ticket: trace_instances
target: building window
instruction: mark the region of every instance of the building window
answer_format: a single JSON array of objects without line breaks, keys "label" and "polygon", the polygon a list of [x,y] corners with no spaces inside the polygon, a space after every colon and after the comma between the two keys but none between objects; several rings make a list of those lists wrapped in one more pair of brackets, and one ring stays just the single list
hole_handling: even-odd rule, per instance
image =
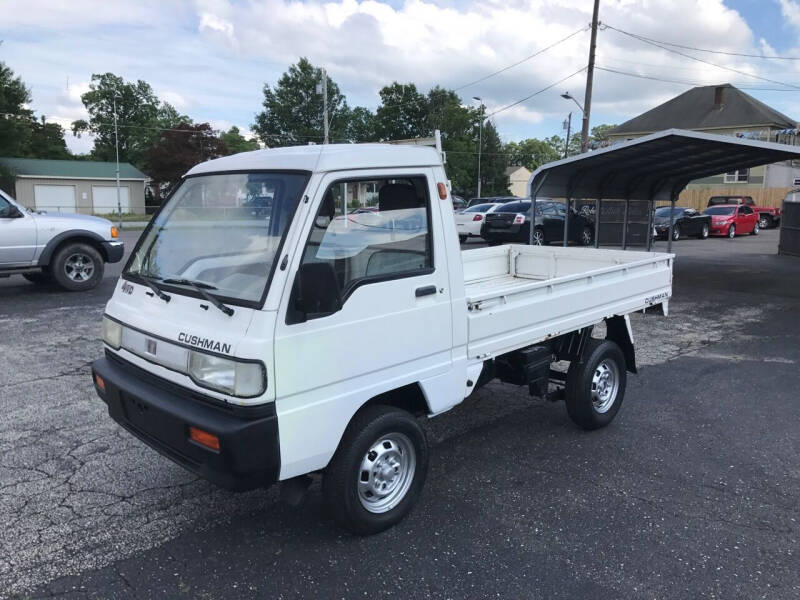
[{"label": "building window", "polygon": [[724,178],[724,183],[747,183],[749,175],[749,169],[741,169],[734,171],[725,173]]}]

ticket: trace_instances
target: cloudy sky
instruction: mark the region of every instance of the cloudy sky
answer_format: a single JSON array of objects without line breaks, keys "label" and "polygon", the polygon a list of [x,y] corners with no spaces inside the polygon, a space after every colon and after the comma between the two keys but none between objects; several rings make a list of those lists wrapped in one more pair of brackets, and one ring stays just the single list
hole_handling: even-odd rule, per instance
[{"label": "cloudy sky", "polygon": [[[455,89],[515,63],[589,25],[593,0],[373,0],[291,1],[179,0],[95,1],[0,0],[0,59],[20,75],[33,92],[33,110],[65,125],[86,115],[79,97],[87,88],[92,73],[110,72],[151,83],[159,96],[199,122],[207,121],[216,127],[248,129],[261,105],[263,83],[274,83],[289,64],[306,55],[315,65],[325,66],[352,104],[376,108],[379,88],[393,80],[415,83],[423,92],[436,84]],[[606,25],[634,34],[689,47],[718,50],[729,54],[674,49],[708,62],[700,62],[640,41],[608,27],[598,33],[597,65],[603,69],[596,72],[592,124],[621,122],[698,84],[733,83],[796,120],[800,117],[800,60],[767,60],[735,54],[800,56],[800,0],[601,0],[600,20]],[[585,67],[590,36],[587,28],[562,43],[494,77],[458,90],[465,102],[479,95],[492,113]],[[556,86],[492,117],[505,141],[559,134],[568,111],[578,120],[578,107],[559,96],[567,90],[583,102],[585,74],[581,72]],[[75,151],[88,151],[91,141],[68,136],[68,144]]]}]

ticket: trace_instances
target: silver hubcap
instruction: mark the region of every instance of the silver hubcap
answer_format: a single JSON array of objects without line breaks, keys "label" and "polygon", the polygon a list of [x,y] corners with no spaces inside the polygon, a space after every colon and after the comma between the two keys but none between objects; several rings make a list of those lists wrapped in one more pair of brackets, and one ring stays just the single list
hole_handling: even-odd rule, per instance
[{"label": "silver hubcap", "polygon": [[754,227],[754,232],[757,233],[759,232],[759,228],[760,228],[758,223],[756,223]]},{"label": "silver hubcap", "polygon": [[416,465],[416,459],[414,447],[408,437],[401,433],[392,433],[384,436],[374,443],[363,459],[359,470],[358,487],[359,500],[366,510],[373,513],[384,513],[393,509],[405,496],[413,481]]},{"label": "silver hubcap", "polygon": [[735,229],[732,225],[731,228],[729,230],[729,237],[733,238],[735,235]]},{"label": "silver hubcap", "polygon": [[543,245],[543,234],[539,231],[535,231],[534,233],[533,240],[533,244],[536,245]]},{"label": "silver hubcap", "polygon": [[64,267],[65,275],[71,280],[77,282],[83,282],[89,280],[93,275],[95,268],[94,262],[88,255],[81,253],[74,253],[67,258]]},{"label": "silver hubcap", "polygon": [[677,227],[673,229],[673,240],[678,240],[680,236],[680,233]]},{"label": "silver hubcap", "polygon": [[768,227],[767,226],[767,220],[765,219],[761,219],[759,222],[759,227],[764,228]]},{"label": "silver hubcap", "polygon": [[591,242],[591,233],[588,231],[584,231],[583,234],[583,244],[588,246]]},{"label": "silver hubcap", "polygon": [[704,225],[702,229],[702,235],[703,237],[707,237],[708,235],[708,226],[706,225]]},{"label": "silver hubcap", "polygon": [[596,368],[592,380],[592,401],[595,411],[599,413],[605,413],[610,409],[616,398],[619,386],[619,373],[618,368],[615,362],[608,360],[604,360]]}]

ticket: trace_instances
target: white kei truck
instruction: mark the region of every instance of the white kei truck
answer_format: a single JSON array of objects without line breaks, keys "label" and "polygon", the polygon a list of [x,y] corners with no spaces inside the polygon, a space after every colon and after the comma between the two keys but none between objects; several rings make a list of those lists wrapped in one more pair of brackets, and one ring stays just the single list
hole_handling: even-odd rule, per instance
[{"label": "white kei truck", "polygon": [[[289,488],[306,485],[310,474],[321,472],[324,504],[338,524],[356,534],[374,534],[395,524],[411,510],[424,485],[430,453],[420,419],[448,411],[492,379],[528,387],[533,396],[562,391],[569,417],[582,429],[595,429],[609,424],[621,408],[628,373],[637,371],[628,313],[669,302],[673,254],[509,244],[461,251],[441,154],[432,147],[380,144],[307,146],[260,150],[204,162],[190,170],[143,232],[106,307],[102,325],[105,356],[93,363],[93,382],[111,417],[134,436],[185,468],[227,489],[248,490],[281,482]],[[594,325],[606,321],[606,338],[591,338]],[[556,361],[571,361],[566,374],[550,367]]]}]

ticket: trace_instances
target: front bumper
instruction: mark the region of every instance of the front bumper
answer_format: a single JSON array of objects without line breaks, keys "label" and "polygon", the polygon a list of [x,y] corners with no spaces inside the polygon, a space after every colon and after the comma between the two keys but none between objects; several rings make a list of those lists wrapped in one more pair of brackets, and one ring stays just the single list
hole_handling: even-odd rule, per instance
[{"label": "front bumper", "polygon": [[[271,485],[277,481],[280,470],[280,455],[278,425],[274,403],[253,409],[225,405],[155,376],[110,354],[92,363],[92,374],[96,390],[101,398],[108,406],[109,415],[121,426],[148,445],[188,470],[222,487],[236,491],[242,491]],[[189,440],[189,426],[197,427],[219,437],[219,451],[214,451]],[[99,375],[105,383],[105,392],[97,386],[95,375]]]},{"label": "front bumper", "polygon": [[124,243],[120,241],[102,241],[103,248],[106,258],[106,262],[111,263],[119,262],[122,258],[124,253]]}]

